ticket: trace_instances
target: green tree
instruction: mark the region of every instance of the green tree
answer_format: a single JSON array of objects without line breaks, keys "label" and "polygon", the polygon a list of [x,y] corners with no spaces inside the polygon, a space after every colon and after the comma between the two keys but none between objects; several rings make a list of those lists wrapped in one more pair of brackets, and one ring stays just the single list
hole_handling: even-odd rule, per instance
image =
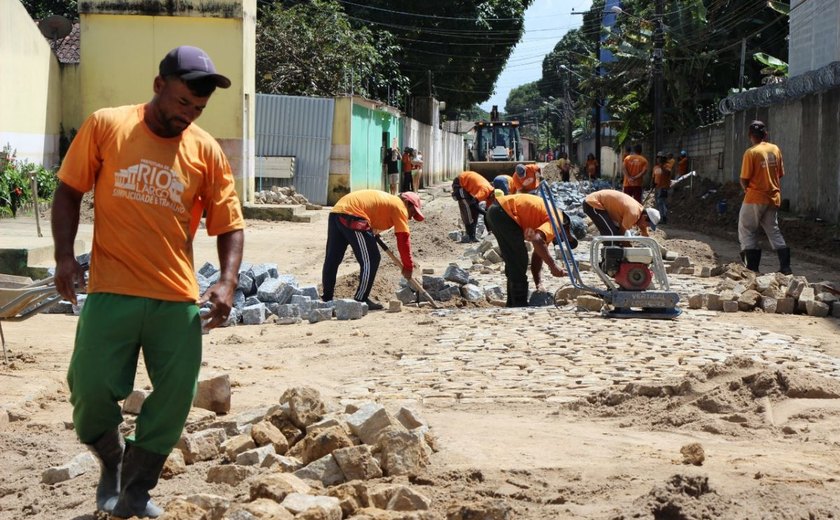
[{"label": "green tree", "polygon": [[342,3],[353,22],[372,27],[375,34],[391,33],[402,50],[397,55],[397,65],[400,71],[410,79],[410,94],[416,96],[433,95],[447,103],[448,110],[467,109],[487,99],[492,95],[495,82],[523,33],[525,10],[534,0],[408,0],[397,2],[390,0],[372,0],[356,3],[347,1]]},{"label": "green tree", "polygon": [[386,34],[376,39],[368,28],[354,26],[338,2],[331,0],[316,0],[286,5],[280,1],[262,8],[259,13],[257,28],[256,84],[258,92],[297,95],[330,96],[349,93],[392,102],[401,99],[408,86],[407,80],[394,65],[394,53],[400,50]]},{"label": "green tree", "polygon": [[77,0],[20,0],[23,5],[32,18],[36,20],[40,20],[52,15],[62,15],[72,21],[78,19],[78,7]]}]

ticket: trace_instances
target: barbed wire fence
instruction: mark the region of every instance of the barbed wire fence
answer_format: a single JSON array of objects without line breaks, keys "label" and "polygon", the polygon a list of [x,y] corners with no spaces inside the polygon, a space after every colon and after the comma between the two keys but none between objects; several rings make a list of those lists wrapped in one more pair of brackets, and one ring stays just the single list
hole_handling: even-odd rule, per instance
[{"label": "barbed wire fence", "polygon": [[756,107],[765,107],[790,101],[815,93],[840,87],[840,60],[820,68],[788,79],[783,82],[770,84],[734,94],[721,100],[717,108],[721,114],[726,115]]}]

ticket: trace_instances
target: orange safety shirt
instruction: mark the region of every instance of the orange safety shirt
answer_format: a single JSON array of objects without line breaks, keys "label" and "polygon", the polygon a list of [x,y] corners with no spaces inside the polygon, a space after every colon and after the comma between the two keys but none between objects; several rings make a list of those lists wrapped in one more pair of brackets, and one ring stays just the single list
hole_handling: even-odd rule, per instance
[{"label": "orange safety shirt", "polygon": [[671,182],[671,174],[669,170],[662,166],[657,164],[653,169],[653,175],[655,187],[659,189],[666,189],[670,188]]},{"label": "orange safety shirt", "polygon": [[681,157],[678,163],[678,175],[680,176],[684,175],[688,173],[688,169],[689,161],[687,157]]},{"label": "orange safety shirt", "polygon": [[479,201],[486,201],[490,195],[492,195],[494,191],[493,185],[479,173],[471,171],[465,171],[458,176],[459,183],[463,189]]},{"label": "orange safety shirt", "polygon": [[400,197],[378,190],[358,190],[341,197],[332,209],[332,213],[348,214],[367,220],[376,234],[381,233],[393,227],[396,233],[409,233],[408,221],[409,217],[407,208]]},{"label": "orange safety shirt", "polygon": [[[497,201],[504,210],[519,226],[523,230],[531,228],[542,232],[547,243],[551,243],[554,238],[554,234],[544,202],[541,197],[529,194],[517,194],[513,195],[502,196],[496,199]],[[555,224],[562,225],[562,216],[559,214],[555,220]]]},{"label": "orange safety shirt", "polygon": [[778,208],[781,203],[780,180],[784,175],[783,161],[781,151],[776,145],[766,142],[762,142],[749,148],[744,153],[740,178],[747,181],[747,186],[744,203],[759,204],[771,204]]},{"label": "orange safety shirt", "polygon": [[619,227],[622,234],[626,231],[636,226],[643,212],[643,206],[633,198],[625,193],[614,190],[600,190],[590,194],[585,198],[585,202],[595,209],[606,211],[610,219]]},{"label": "orange safety shirt", "polygon": [[[640,155],[632,154],[625,157],[623,164],[627,175],[624,176],[624,186],[643,186],[644,173],[648,170],[648,162],[646,158]],[[638,178],[632,179],[629,177],[634,177],[638,175]]]},{"label": "orange safety shirt", "polygon": [[520,192],[529,192],[537,189],[539,180],[538,179],[538,175],[540,172],[540,168],[535,164],[527,164],[525,167],[525,173],[524,177],[514,174],[509,188],[511,193],[514,194]]},{"label": "orange safety shirt", "polygon": [[216,139],[193,123],[177,137],[163,138],[153,133],[143,120],[145,105],[133,105],[99,110],[86,119],[74,139],[57,176],[62,182],[80,193],[95,189],[96,208],[88,292],[121,294],[170,301],[195,301],[198,297],[198,286],[194,272],[191,229],[196,227],[194,219],[200,218],[200,212],[193,211],[199,200],[206,210],[206,227],[209,235],[213,236],[244,228],[244,223],[229,164]]}]

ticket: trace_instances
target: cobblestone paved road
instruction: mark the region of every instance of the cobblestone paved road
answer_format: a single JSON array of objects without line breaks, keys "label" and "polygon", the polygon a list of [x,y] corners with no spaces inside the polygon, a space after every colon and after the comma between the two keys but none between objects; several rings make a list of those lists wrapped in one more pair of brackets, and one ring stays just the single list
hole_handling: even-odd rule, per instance
[{"label": "cobblestone paved road", "polygon": [[783,364],[834,377],[840,377],[840,359],[821,353],[818,340],[799,338],[715,322],[710,319],[715,313],[706,311],[687,311],[676,321],[603,319],[598,314],[553,308],[527,309],[495,309],[448,310],[433,312],[434,320],[440,320],[445,332],[431,338],[420,348],[406,349],[393,366],[383,366],[349,390],[359,398],[374,392],[379,398],[420,399],[431,404],[452,401],[465,403],[542,401],[557,402],[571,400],[599,390],[633,381],[655,383],[674,379],[703,364],[722,361],[733,355],[742,355],[776,364]]}]

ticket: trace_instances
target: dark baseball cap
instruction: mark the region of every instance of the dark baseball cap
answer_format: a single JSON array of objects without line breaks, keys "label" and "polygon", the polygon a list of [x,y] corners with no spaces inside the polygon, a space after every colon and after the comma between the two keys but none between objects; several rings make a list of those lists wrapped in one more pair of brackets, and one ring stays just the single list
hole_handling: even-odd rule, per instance
[{"label": "dark baseball cap", "polygon": [[164,76],[177,76],[186,81],[208,78],[213,78],[217,87],[222,88],[227,88],[231,86],[231,81],[225,76],[218,74],[212,61],[202,49],[191,46],[180,46],[168,52],[159,64],[159,75]]}]

